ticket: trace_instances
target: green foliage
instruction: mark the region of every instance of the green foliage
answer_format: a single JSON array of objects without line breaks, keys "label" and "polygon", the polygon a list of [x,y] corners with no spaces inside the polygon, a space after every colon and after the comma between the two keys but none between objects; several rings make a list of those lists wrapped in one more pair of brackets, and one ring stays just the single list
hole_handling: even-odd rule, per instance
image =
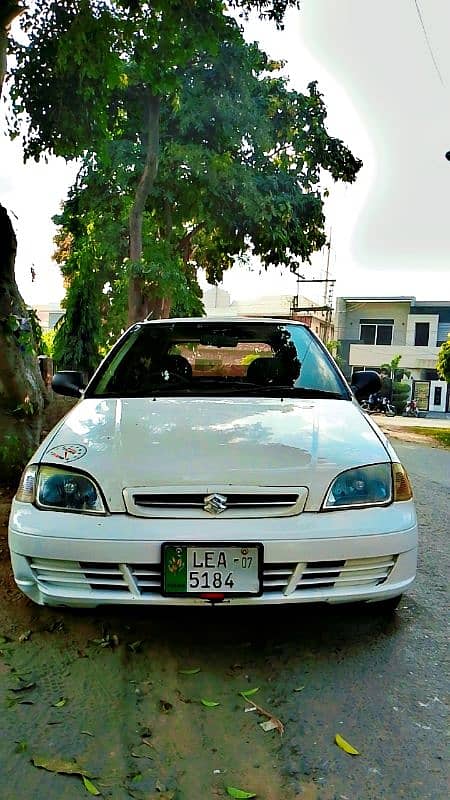
[{"label": "green foliage", "polygon": [[344,359],[340,356],[341,342],[338,340],[330,340],[325,343],[327,349],[333,358],[340,368],[342,368],[344,364]]},{"label": "green foliage", "polygon": [[404,376],[409,377],[411,371],[398,366],[402,357],[400,354],[392,358],[391,362],[381,365],[381,370],[387,373],[390,377],[392,379],[397,382],[401,382]]},{"label": "green foliage", "polygon": [[[325,243],[321,176],[325,169],[337,180],[353,181],[361,165],[337,138],[326,133],[326,106],[314,82],[304,94],[292,90],[278,72],[282,65],[269,60],[254,43],[247,46],[237,23],[225,13],[221,0],[200,0],[190,3],[161,0],[151,4],[124,0],[33,0],[22,24],[30,40],[26,47],[15,44],[13,103],[17,118],[25,111],[29,119],[25,144],[26,157],[38,158],[41,153],[56,153],[68,158],[82,156],[80,173],[59,217],[58,260],[67,283],[66,314],[54,341],[57,362],[71,360],[87,369],[126,325],[127,284],[131,275],[138,277],[143,296],[164,302],[171,314],[203,314],[197,269],[204,268],[210,281],[218,281],[237,258],[244,262],[250,251],[266,266],[274,263],[289,267],[293,259],[306,260]],[[145,164],[149,122],[145,115],[145,100],[149,92],[161,102],[159,171],[144,211],[142,258],[136,263],[127,262],[129,214]],[[235,1],[231,5],[246,14],[252,8],[281,25],[289,0]],[[86,304],[87,323],[79,325],[82,304]]]},{"label": "green foliage", "polygon": [[450,384],[450,334],[449,334],[446,342],[441,345],[438,356],[436,368],[440,378]]},{"label": "green foliage", "polygon": [[54,341],[56,333],[56,329],[51,329],[42,333],[42,344],[39,353],[48,357],[53,358]]},{"label": "green foliage", "polygon": [[70,290],[67,294],[65,305],[66,311],[64,316],[59,322],[57,326],[53,344],[53,356],[58,369],[73,369],[85,372],[89,375],[93,373],[100,360],[99,350],[100,328],[101,323],[99,306],[96,299],[100,293],[100,288],[98,282],[98,274],[92,268],[91,254],[88,246],[74,255],[78,262],[79,270],[72,280]]},{"label": "green foliage", "polygon": [[24,463],[24,456],[22,443],[17,435],[9,433],[5,433],[1,438],[0,445],[0,475],[2,480],[6,475],[8,479],[20,473]]},{"label": "green foliage", "polygon": [[28,309],[28,316],[31,328],[31,332],[33,345],[33,352],[36,354],[41,354],[43,351],[43,334],[41,325],[35,309]]},{"label": "green foliage", "polygon": [[397,414],[402,414],[405,409],[411,390],[410,384],[406,382],[394,381],[392,387],[392,401],[395,406]]}]

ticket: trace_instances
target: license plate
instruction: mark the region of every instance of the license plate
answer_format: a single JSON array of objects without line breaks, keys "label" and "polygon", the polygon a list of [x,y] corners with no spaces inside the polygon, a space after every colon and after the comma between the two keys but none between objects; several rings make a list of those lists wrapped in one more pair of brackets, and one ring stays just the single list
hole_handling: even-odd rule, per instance
[{"label": "license plate", "polygon": [[162,547],[162,593],[166,596],[176,596],[218,594],[237,596],[260,595],[263,558],[263,544],[223,544],[165,543]]}]

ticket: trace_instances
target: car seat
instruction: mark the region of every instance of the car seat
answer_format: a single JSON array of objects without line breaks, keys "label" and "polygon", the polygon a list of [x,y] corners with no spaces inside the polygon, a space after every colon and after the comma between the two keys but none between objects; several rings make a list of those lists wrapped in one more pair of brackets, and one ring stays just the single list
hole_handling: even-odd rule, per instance
[{"label": "car seat", "polygon": [[285,367],[281,361],[276,357],[258,357],[251,362],[248,368],[246,376],[247,381],[259,385],[265,385],[278,384],[282,385],[290,383]]}]

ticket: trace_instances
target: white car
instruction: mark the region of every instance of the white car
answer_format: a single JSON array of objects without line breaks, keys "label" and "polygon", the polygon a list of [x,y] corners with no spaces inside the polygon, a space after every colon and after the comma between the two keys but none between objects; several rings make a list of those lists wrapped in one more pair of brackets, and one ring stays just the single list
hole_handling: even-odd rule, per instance
[{"label": "white car", "polygon": [[85,389],[81,372],[58,372],[53,382],[54,391],[79,397],[79,402],[45,439],[26,468],[12,506],[8,535],[15,582],[28,597],[41,605],[90,607],[108,604],[161,605],[220,605],[366,601],[393,608],[415,577],[417,553],[417,522],[409,479],[387,439],[356,402],[379,387],[376,373],[360,372],[352,392],[324,346],[305,325],[284,320],[252,319],[182,319],[137,323],[125,333],[104,360]]}]

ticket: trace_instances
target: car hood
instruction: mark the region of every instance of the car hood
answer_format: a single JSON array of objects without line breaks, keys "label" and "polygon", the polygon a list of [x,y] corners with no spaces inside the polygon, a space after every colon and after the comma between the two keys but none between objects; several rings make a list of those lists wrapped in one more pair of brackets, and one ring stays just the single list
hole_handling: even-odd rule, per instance
[{"label": "car hood", "polygon": [[205,492],[216,490],[220,486],[307,487],[309,494],[307,508],[318,508],[331,481],[341,471],[355,466],[388,461],[390,456],[380,437],[354,402],[345,400],[264,398],[161,398],[85,399],[79,402],[43,443],[37,453],[37,460],[61,466],[65,464],[91,474],[101,486],[111,511],[124,511],[123,489],[129,487],[179,487],[194,486]]}]

